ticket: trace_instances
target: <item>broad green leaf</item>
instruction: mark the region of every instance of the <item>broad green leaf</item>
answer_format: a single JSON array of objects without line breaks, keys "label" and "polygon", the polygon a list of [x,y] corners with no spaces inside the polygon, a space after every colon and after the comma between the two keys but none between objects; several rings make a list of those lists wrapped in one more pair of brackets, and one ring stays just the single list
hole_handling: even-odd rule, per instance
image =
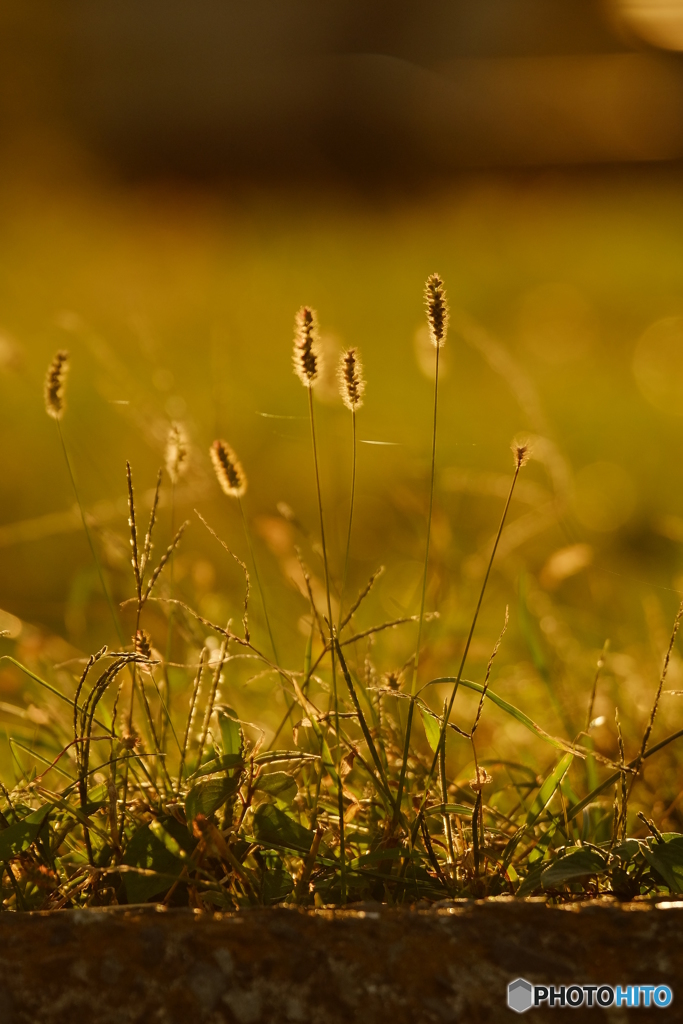
[{"label": "broad green leaf", "polygon": [[44,823],[51,808],[50,805],[46,805],[0,832],[0,861],[6,861],[28,849],[37,837]]},{"label": "broad green leaf", "polygon": [[[154,871],[164,875],[177,877],[183,869],[183,860],[170,851],[166,843],[161,841],[154,833],[149,825],[144,825],[134,834],[127,847],[123,857],[123,864]],[[173,883],[168,877],[156,877],[149,875],[139,875],[126,871],[122,876],[128,900],[133,903],[139,903],[168,890]],[[163,828],[176,843],[188,853],[193,845],[185,829],[173,817],[163,821]]]},{"label": "broad green leaf", "polygon": [[162,824],[161,822],[155,819],[149,823],[150,829],[155,837],[164,845],[168,852],[182,860],[186,859],[187,855],[179,843]]},{"label": "broad green leaf", "polygon": [[422,708],[420,708],[420,712],[427,740],[433,752],[437,751],[439,744],[441,731],[441,727],[439,722]]},{"label": "broad green leaf", "polygon": [[659,873],[673,893],[683,893],[683,837],[678,837],[664,843],[653,842],[649,848],[643,844],[642,851],[649,864]]},{"label": "broad green leaf", "polygon": [[573,754],[567,753],[561,759],[553,770],[544,781],[527,816],[526,827],[532,826],[545,809],[568,770],[573,760]]},{"label": "broad green leaf", "polygon": [[236,754],[241,756],[243,752],[243,737],[241,728],[236,714],[233,709],[225,706],[217,707],[217,714],[221,736],[223,751],[223,755]]},{"label": "broad green leaf", "polygon": [[305,828],[273,804],[261,804],[253,816],[253,827],[255,838],[266,843],[271,843],[308,853],[310,849],[314,834],[311,830]]},{"label": "broad green leaf", "polygon": [[256,782],[256,789],[267,793],[275,798],[279,802],[290,805],[297,793],[297,785],[295,779],[283,772],[274,772],[261,775]]},{"label": "broad green leaf", "polygon": [[595,851],[590,849],[580,847],[570,851],[544,868],[541,877],[542,886],[546,889],[551,889],[577,878],[604,873],[607,869],[606,860]]},{"label": "broad green leaf", "polygon": [[281,869],[267,870],[264,874],[262,888],[262,895],[264,903],[271,904],[278,902],[286,898],[294,890],[294,883],[292,878],[289,873]]},{"label": "broad green leaf", "polygon": [[544,867],[544,863],[537,863],[529,870],[516,892],[516,897],[524,897],[532,895],[535,891],[541,888],[541,877]]},{"label": "broad green leaf", "polygon": [[211,815],[225,803],[227,799],[237,791],[240,781],[240,777],[231,778],[217,778],[197,783],[188,793],[185,802],[185,811],[189,826],[199,813],[207,817]]}]

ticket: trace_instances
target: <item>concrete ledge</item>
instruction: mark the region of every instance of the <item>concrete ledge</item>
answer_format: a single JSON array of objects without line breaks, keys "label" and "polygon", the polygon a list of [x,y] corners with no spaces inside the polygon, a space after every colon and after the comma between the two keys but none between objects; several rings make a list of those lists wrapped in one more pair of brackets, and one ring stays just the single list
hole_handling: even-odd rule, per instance
[{"label": "concrete ledge", "polygon": [[[189,910],[159,911],[152,907],[0,916],[0,1024],[249,1024],[302,1022],[316,1024],[426,1024],[461,1021],[470,1024],[520,1019],[506,1006],[507,983],[520,976],[535,984],[669,984],[675,999],[662,1015],[658,1009],[639,1009],[637,1020],[683,1021],[683,903],[604,903],[556,908],[534,901],[496,900],[450,904],[430,909],[395,910],[371,906],[347,911],[249,910],[239,914],[205,915]],[[594,1008],[575,1011],[572,1020],[626,1020],[631,1010]],[[558,1009],[532,1008],[530,1021],[557,1020]]]}]

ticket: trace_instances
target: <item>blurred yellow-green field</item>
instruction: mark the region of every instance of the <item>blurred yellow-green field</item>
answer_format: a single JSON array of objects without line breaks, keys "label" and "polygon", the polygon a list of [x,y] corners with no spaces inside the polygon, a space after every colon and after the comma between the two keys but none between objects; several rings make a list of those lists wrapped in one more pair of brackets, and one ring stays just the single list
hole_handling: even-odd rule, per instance
[{"label": "blurred yellow-green field", "polygon": [[[358,615],[357,628],[417,613],[425,542],[434,361],[424,328],[423,284],[435,269],[445,278],[452,311],[439,394],[436,489],[427,608],[440,614],[427,627],[422,679],[455,672],[511,476],[513,436],[532,435],[534,458],[522,472],[465,675],[480,679],[509,604],[510,624],[491,683],[550,731],[572,740],[583,727],[597,658],[606,638],[611,652],[597,690],[595,743],[615,757],[614,706],[618,705],[633,749],[647,719],[683,582],[683,201],[679,170],[637,169],[471,175],[410,192],[119,184],[92,173],[53,175],[49,189],[38,174],[7,174],[0,187],[0,428],[1,434],[0,617],[5,651],[59,680],[62,665],[116,638],[77,510],[54,423],[45,414],[42,390],[46,368],[58,348],[72,353],[63,433],[110,587],[118,602],[131,596],[124,462],[131,461],[140,509],[147,509],[171,421],[183,421],[192,440],[191,469],[177,489],[173,519],[192,522],[174,565],[174,591],[218,624],[241,619],[242,573],[202,526],[196,508],[241,558],[249,557],[238,509],[218,490],[207,455],[212,439],[223,436],[236,449],[250,479],[245,506],[282,662],[300,669],[310,625],[295,549],[298,545],[319,589],[322,578],[306,393],[291,371],[293,315],[304,302],[317,308],[330,372],[314,393],[332,574],[341,580],[351,472],[350,417],[338,397],[333,371],[342,347],[358,346],[367,374],[366,402],[358,415],[358,482],[348,590],[354,596],[379,564],[387,569]],[[272,727],[282,714],[280,693],[237,666],[227,687],[240,714]],[[357,644],[357,668],[371,655],[377,676],[404,666],[415,644],[415,625],[379,633],[372,651]],[[491,745],[487,756],[501,758],[534,747],[534,737],[487,711],[482,728]],[[644,775],[664,811],[679,789],[674,751]],[[0,700],[31,700],[25,677],[10,666],[0,670]],[[666,694],[660,708],[657,736],[681,726],[680,698]],[[171,538],[171,487],[164,482],[156,555]],[[167,613],[155,606],[144,624],[161,650],[166,642]],[[255,639],[267,644],[257,592],[252,591],[251,614]],[[681,687],[680,659],[675,655],[665,689]],[[133,631],[132,613],[122,611],[125,631]]]}]

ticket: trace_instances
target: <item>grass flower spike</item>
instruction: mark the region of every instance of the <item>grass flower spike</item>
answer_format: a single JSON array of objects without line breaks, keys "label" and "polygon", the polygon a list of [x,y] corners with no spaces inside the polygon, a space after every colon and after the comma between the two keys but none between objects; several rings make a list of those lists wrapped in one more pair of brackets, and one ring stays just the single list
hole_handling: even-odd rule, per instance
[{"label": "grass flower spike", "polygon": [[515,464],[518,469],[522,468],[529,460],[531,456],[531,446],[529,442],[525,440],[514,440],[511,446],[513,454],[515,460]]},{"label": "grass flower spike", "polygon": [[166,468],[172,483],[176,484],[186,471],[188,467],[189,449],[187,436],[183,426],[178,423],[173,423],[170,428],[167,440],[166,451]]},{"label": "grass flower spike", "polygon": [[64,395],[66,379],[69,371],[69,353],[65,350],[60,350],[56,354],[48,370],[45,382],[44,392],[46,411],[49,416],[56,420],[61,420],[65,406]]},{"label": "grass flower spike", "polygon": [[432,274],[427,280],[425,288],[425,300],[430,336],[433,344],[437,349],[443,347],[446,337],[449,319],[448,305],[443,281],[439,274]]},{"label": "grass flower spike", "polygon": [[310,307],[302,306],[295,316],[295,334],[293,359],[294,371],[305,387],[311,388],[318,377],[321,369],[321,357],[318,336],[317,314]]},{"label": "grass flower spike", "polygon": [[362,366],[356,348],[350,348],[341,357],[338,369],[338,376],[341,397],[346,407],[353,412],[362,405],[362,398],[365,388],[365,381],[363,377]]},{"label": "grass flower spike", "polygon": [[247,479],[241,464],[229,444],[222,440],[214,440],[210,450],[210,455],[218,481],[225,494],[231,497],[240,498],[247,492]]}]

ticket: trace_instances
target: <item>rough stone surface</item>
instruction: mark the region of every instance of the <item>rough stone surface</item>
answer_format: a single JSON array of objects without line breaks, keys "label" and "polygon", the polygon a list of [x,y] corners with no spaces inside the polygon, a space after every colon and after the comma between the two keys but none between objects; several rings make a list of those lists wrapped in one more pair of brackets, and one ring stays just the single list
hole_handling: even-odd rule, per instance
[{"label": "rough stone surface", "polygon": [[[637,1020],[683,1021],[683,904],[596,904],[554,909],[536,901],[496,901],[448,904],[431,910],[367,907],[345,911],[251,910],[236,914],[206,915],[189,910],[158,911],[151,907],[0,916],[0,1024],[284,1024],[437,1024],[523,1020],[506,1006],[507,983],[521,976],[533,984],[669,984],[675,997],[668,1009],[638,1009]],[[566,1009],[572,1020],[626,1022],[633,1009]],[[556,1021],[562,1009],[531,1008],[529,1021]]]}]

